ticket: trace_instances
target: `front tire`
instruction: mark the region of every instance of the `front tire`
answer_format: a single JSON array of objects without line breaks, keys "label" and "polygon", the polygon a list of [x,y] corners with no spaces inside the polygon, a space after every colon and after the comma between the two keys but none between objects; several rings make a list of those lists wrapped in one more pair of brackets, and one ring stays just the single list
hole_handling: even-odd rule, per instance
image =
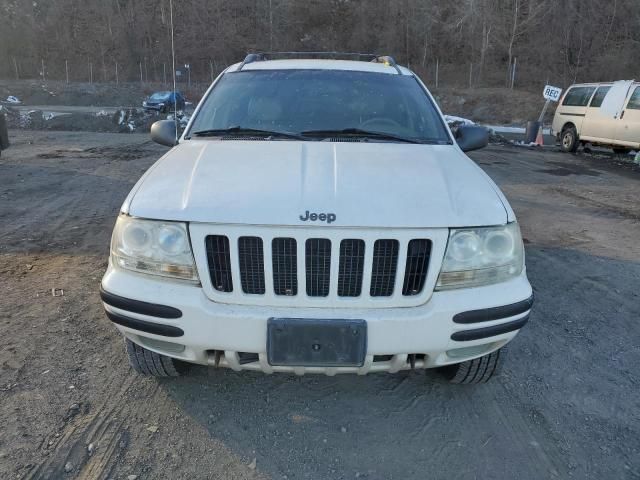
[{"label": "front tire", "polygon": [[500,349],[487,355],[460,363],[446,366],[439,369],[448,381],[455,384],[473,384],[484,383],[494,376],[498,374],[502,363],[501,357],[503,352]]},{"label": "front tire", "polygon": [[561,138],[561,151],[568,153],[573,153],[577,151],[578,145],[578,136],[575,127],[567,127],[562,131]]},{"label": "front tire", "polygon": [[187,373],[189,364],[149,350],[142,347],[136,344],[127,338],[125,338],[126,349],[131,367],[139,374],[148,376],[165,377],[177,377]]}]

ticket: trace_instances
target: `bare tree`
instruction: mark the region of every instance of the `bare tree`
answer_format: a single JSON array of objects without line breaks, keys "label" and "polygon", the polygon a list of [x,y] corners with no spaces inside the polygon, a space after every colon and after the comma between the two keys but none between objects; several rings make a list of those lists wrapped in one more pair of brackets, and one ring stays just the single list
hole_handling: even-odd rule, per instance
[{"label": "bare tree", "polygon": [[[426,78],[435,79],[435,73],[430,70],[438,59],[440,84],[464,86],[472,85],[501,85],[510,71],[514,57],[518,56],[519,85],[539,85],[541,78],[563,84],[581,78],[595,80],[637,76],[637,54],[640,43],[640,10],[635,0],[417,0],[183,0],[177,2],[174,14],[178,65],[190,63],[194,81],[209,82],[212,75],[252,50],[333,50],[375,52],[393,55]],[[149,80],[164,80],[165,65],[169,65],[170,40],[168,24],[168,0],[63,0],[34,2],[30,0],[1,0],[0,5],[0,78],[37,77],[44,58],[49,79],[65,79],[68,68],[70,80],[88,80],[88,63],[92,63],[95,81],[116,81],[115,67],[118,63],[118,81],[139,81],[139,62],[145,63]]]}]

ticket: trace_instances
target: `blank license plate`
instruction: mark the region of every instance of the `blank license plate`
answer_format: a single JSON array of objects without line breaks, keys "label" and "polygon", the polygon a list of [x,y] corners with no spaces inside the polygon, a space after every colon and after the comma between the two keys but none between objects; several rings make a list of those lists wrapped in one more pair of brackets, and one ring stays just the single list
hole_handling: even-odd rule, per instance
[{"label": "blank license plate", "polygon": [[364,364],[367,346],[367,323],[363,320],[272,318],[268,320],[267,345],[267,351],[269,364],[275,366],[321,366],[326,367],[355,366],[359,367]]}]

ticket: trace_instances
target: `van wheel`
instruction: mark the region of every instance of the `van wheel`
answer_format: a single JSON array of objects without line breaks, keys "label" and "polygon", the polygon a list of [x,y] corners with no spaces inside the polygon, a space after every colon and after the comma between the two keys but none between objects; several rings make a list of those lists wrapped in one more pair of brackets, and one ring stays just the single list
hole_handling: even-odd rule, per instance
[{"label": "van wheel", "polygon": [[614,147],[613,150],[615,154],[620,155],[625,155],[629,153],[630,151],[630,149],[622,147]]},{"label": "van wheel", "polygon": [[125,338],[126,349],[131,367],[139,374],[144,375],[162,377],[176,377],[187,373],[189,364],[155,352],[146,349]]},{"label": "van wheel", "polygon": [[578,136],[575,127],[567,127],[562,131],[561,138],[561,149],[563,152],[572,153],[576,152],[578,145]]},{"label": "van wheel", "polygon": [[460,363],[446,366],[438,369],[450,383],[459,384],[472,384],[485,383],[493,376],[498,374],[501,364],[501,350],[497,350],[487,355]]}]

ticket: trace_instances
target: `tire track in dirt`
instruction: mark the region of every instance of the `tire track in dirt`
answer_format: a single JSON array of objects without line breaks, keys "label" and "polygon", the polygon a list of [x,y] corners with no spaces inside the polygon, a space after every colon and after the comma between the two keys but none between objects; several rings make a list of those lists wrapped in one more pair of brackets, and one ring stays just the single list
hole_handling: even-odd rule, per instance
[{"label": "tire track in dirt", "polygon": [[[146,395],[151,402],[157,396],[159,385],[155,382],[140,382],[135,374],[129,373],[122,383],[119,378],[112,377],[107,390],[118,389],[117,393],[109,397],[95,410],[70,415],[59,435],[49,447],[49,455],[43,462],[34,466],[25,478],[29,480],[59,479],[65,476],[65,464],[70,463],[73,467],[75,477],[85,480],[97,480],[108,478],[118,458],[129,443],[130,433],[124,425],[128,418],[135,415],[134,409],[142,409],[143,404],[136,402],[127,402],[127,396],[134,387],[137,395]],[[90,452],[89,445],[93,446]]]}]

